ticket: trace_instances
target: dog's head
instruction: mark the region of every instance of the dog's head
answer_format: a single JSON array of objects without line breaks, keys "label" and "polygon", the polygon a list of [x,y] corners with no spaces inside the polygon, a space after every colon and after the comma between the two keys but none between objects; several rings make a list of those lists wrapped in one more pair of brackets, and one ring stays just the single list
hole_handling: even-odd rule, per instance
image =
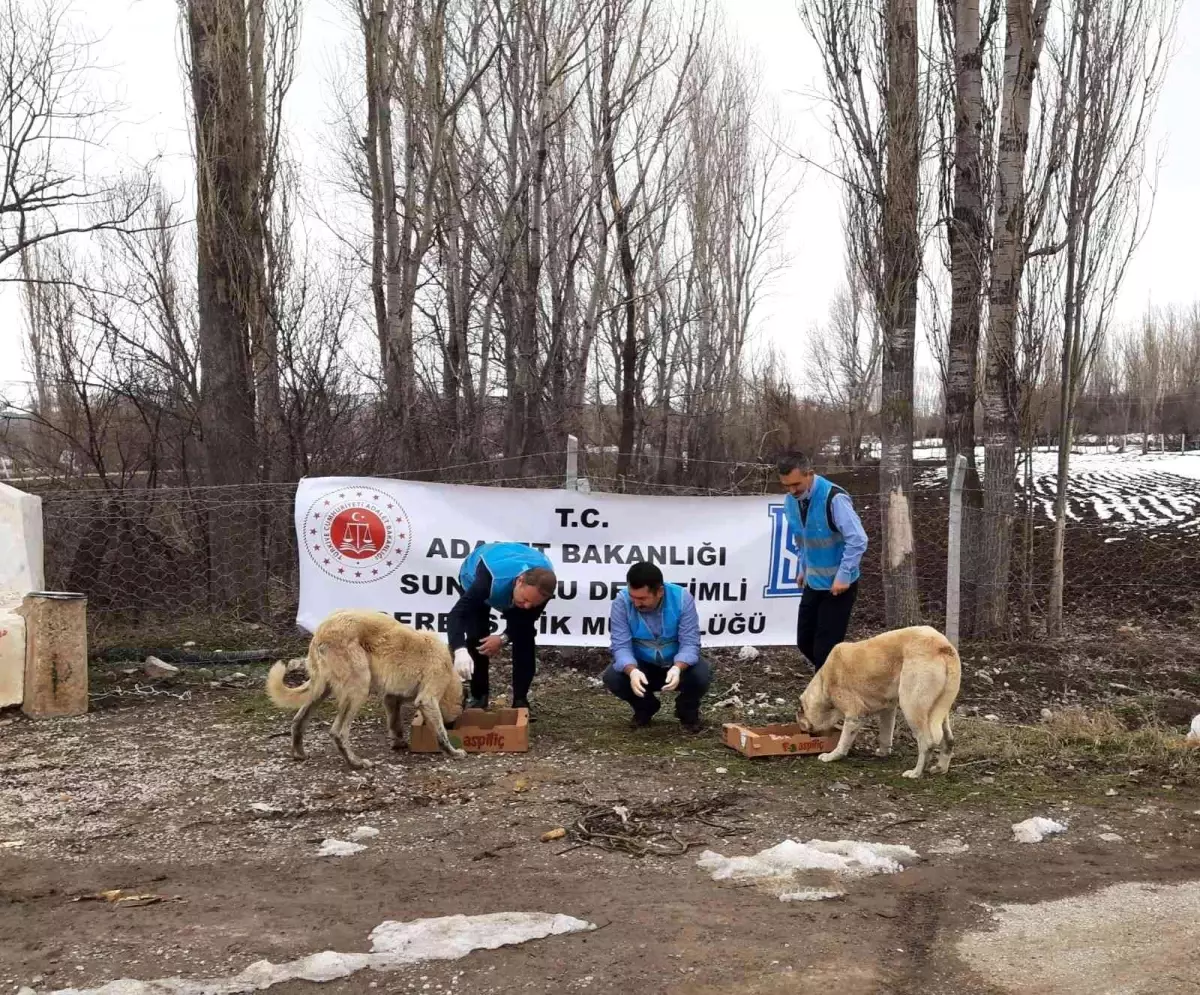
[{"label": "dog's head", "polygon": [[448,726],[455,722],[461,715],[463,711],[463,698],[464,692],[462,682],[456,677],[449,682],[439,700],[439,706],[444,724]]},{"label": "dog's head", "polygon": [[796,721],[801,730],[810,735],[819,735],[826,734],[836,729],[842,717],[840,713],[831,703],[825,688],[822,672],[818,671],[801,696],[801,706],[796,715]]}]

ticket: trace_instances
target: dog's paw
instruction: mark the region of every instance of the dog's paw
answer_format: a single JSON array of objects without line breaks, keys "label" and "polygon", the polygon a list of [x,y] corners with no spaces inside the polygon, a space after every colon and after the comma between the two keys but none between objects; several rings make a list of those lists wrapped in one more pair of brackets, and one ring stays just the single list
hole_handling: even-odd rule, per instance
[{"label": "dog's paw", "polygon": [[361,757],[349,765],[356,770],[362,770],[369,769],[375,766],[375,761]]},{"label": "dog's paw", "polygon": [[293,761],[300,762],[307,760],[307,754],[302,751],[295,751],[291,754],[291,758]]},{"label": "dog's paw", "polygon": [[391,742],[391,749],[396,752],[403,752],[409,750],[409,744],[406,740],[396,739]]},{"label": "dog's paw", "polygon": [[818,756],[819,760],[827,763],[838,759],[836,753],[832,752],[826,752],[828,753],[823,753]]},{"label": "dog's paw", "polygon": [[455,748],[450,751],[450,755],[456,759],[462,759],[467,757],[467,751],[461,749]]},{"label": "dog's paw", "polygon": [[910,779],[917,779],[921,777],[921,774],[916,768],[902,772],[902,777]]}]

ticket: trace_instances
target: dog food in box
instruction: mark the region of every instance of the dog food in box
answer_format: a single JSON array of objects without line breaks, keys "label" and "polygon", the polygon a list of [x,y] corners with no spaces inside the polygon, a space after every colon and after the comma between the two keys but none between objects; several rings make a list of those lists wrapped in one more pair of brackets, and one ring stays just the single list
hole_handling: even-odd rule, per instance
[{"label": "dog food in box", "polygon": [[751,727],[734,723],[726,723],[723,727],[723,743],[749,757],[812,754],[832,751],[838,743],[839,735],[815,737],[802,731],[797,724],[777,724],[760,727]]},{"label": "dog food in box", "polygon": [[[529,748],[528,725],[528,709],[466,709],[447,733],[453,745],[470,753],[501,752],[526,752]],[[418,714],[412,724],[410,738],[410,750],[414,752],[438,752],[439,748],[434,731],[423,724],[422,717]]]}]

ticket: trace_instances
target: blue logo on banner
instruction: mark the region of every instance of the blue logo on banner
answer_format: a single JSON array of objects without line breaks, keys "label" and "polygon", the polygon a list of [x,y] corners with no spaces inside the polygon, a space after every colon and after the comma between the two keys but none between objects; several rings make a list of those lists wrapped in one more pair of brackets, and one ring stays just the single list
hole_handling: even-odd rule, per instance
[{"label": "blue logo on banner", "polygon": [[791,546],[788,539],[789,533],[783,503],[768,505],[768,513],[771,519],[771,538],[768,582],[763,591],[763,598],[799,597],[802,593],[799,583],[799,571],[800,563],[798,554]]}]

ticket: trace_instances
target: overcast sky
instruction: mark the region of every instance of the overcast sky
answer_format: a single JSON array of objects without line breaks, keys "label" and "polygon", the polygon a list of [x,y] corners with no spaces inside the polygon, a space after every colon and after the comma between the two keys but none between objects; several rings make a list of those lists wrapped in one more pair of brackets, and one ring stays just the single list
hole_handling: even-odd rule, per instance
[{"label": "overcast sky", "polygon": [[[112,136],[112,153],[128,165],[162,155],[162,178],[170,190],[183,196],[190,187],[191,174],[183,79],[179,66],[178,7],[168,0],[76,0],[78,23],[95,39],[95,62],[105,67],[102,84],[124,103],[123,124]],[[1189,304],[1200,297],[1195,281],[1200,262],[1195,232],[1200,216],[1200,134],[1195,105],[1200,89],[1200,2],[1184,2],[1176,53],[1156,120],[1155,139],[1165,150],[1152,226],[1128,276],[1119,307],[1119,320],[1133,320],[1150,304]],[[801,188],[789,211],[787,245],[790,261],[757,316],[759,339],[779,346],[795,379],[801,380],[805,339],[812,326],[822,320],[843,272],[838,189],[828,177],[812,167],[803,173]],[[803,30],[793,0],[723,0],[729,27],[758,61],[764,82],[791,128],[794,144],[815,160],[829,161],[822,106],[812,96],[819,88],[819,65],[814,47]],[[338,60],[355,42],[334,0],[308,0],[296,83],[288,100],[293,148],[309,166],[320,166],[334,114],[331,83]],[[0,285],[0,380],[23,379],[22,325],[15,287]]]}]

